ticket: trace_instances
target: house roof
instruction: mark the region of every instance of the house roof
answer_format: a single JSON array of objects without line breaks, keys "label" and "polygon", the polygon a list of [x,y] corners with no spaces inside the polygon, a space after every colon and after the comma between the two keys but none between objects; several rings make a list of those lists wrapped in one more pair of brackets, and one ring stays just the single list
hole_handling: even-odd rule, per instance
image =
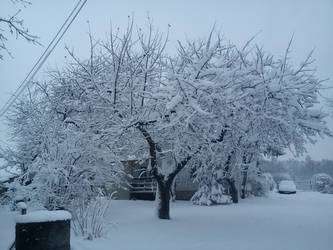
[{"label": "house roof", "polygon": [[19,176],[19,170],[17,169],[12,168],[12,169],[5,168],[1,168],[1,165],[0,167],[0,183],[6,182],[7,181],[11,179],[9,178],[16,177],[18,174]]}]

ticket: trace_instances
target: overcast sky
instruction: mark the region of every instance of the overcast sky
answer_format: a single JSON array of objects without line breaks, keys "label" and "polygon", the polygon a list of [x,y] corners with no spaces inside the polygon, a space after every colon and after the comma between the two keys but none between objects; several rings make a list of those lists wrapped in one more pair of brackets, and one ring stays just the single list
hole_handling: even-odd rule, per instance
[{"label": "overcast sky", "polygon": [[[262,0],[233,1],[211,0],[198,1],[192,0],[173,0],[163,1],[143,0],[139,1],[131,0],[114,1],[106,0],[89,0],[58,46],[50,57],[37,77],[43,79],[43,70],[56,67],[60,68],[64,65],[66,53],[64,49],[65,44],[73,49],[83,59],[88,53],[88,20],[94,36],[99,39],[104,39],[110,28],[110,21],[116,27],[122,28],[126,26],[129,15],[134,15],[136,26],[143,26],[148,14],[153,20],[154,25],[161,31],[166,31],[169,23],[171,25],[169,51],[174,51],[176,40],[183,40],[187,38],[197,38],[206,36],[214,24],[223,32],[228,40],[240,45],[245,43],[250,37],[259,32],[256,42],[275,55],[282,55],[293,33],[292,58],[296,64],[306,57],[310,50],[315,48],[316,64],[319,78],[330,78],[325,85],[333,87],[333,0],[292,0],[278,0],[274,1]],[[22,9],[22,15],[29,30],[40,37],[40,42],[46,47],[78,0],[31,0],[32,5]],[[35,46],[28,44],[21,39],[13,39],[7,44],[14,56],[14,60],[6,56],[4,61],[0,61],[0,107],[4,104],[19,85],[43,51],[45,47]],[[333,138],[320,139],[316,145],[308,147],[309,155],[315,159],[333,159]],[[0,16],[7,16],[23,6],[12,4],[10,0],[0,0]],[[6,139],[7,130],[0,119],[0,144]],[[333,90],[325,90],[324,95],[328,97],[333,97]],[[329,128],[333,131],[333,118],[328,118]]]}]

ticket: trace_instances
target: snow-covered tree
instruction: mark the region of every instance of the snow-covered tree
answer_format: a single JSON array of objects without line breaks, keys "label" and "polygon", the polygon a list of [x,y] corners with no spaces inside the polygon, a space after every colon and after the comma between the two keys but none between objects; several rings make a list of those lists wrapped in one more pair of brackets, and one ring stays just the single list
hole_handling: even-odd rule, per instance
[{"label": "snow-covered tree", "polygon": [[[161,73],[158,69],[166,40],[161,40],[160,34],[154,32],[151,25],[148,38],[140,29],[136,38],[132,38],[133,32],[133,23],[130,18],[129,26],[121,37],[119,31],[112,33],[106,42],[99,44],[90,35],[90,59],[81,61],[72,50],[67,49],[72,61],[61,71],[49,71],[45,83],[36,82],[30,92],[16,104],[8,118],[16,148],[6,153],[7,164],[18,165],[22,168],[22,175],[13,188],[28,191],[26,195],[33,196],[44,204],[52,202],[57,206],[64,206],[77,197],[72,193],[95,195],[101,190],[125,183],[122,160],[126,160],[126,156],[141,150],[140,143],[132,143],[128,141],[134,138],[135,133],[127,132],[127,124],[141,116],[148,108],[145,100],[150,98],[149,90]],[[27,182],[31,183],[27,186],[16,185]],[[47,189],[44,196],[38,190]],[[80,189],[86,189],[88,192],[76,192]],[[57,204],[63,200],[66,204]],[[48,207],[53,208],[53,204]]]},{"label": "snow-covered tree", "polygon": [[[283,150],[289,148],[296,155],[304,154],[306,142],[315,143],[314,138],[317,134],[321,136],[330,134],[323,120],[326,115],[320,111],[315,109],[314,105],[318,103],[318,94],[321,88],[321,81],[315,78],[315,72],[311,67],[311,54],[298,68],[294,68],[289,61],[290,43],[283,58],[276,59],[262,49],[257,46],[251,49],[236,50],[233,62],[237,64],[228,82],[233,85],[231,94],[233,101],[229,107],[229,112],[233,118],[225,121],[229,128],[233,143],[224,142],[228,147],[229,155],[225,157],[224,170],[226,176],[232,177],[232,181],[240,184],[239,178],[241,171],[245,177],[250,165],[261,154],[272,156],[282,154]],[[246,185],[246,178],[243,178],[243,190]],[[201,166],[206,169],[207,164]],[[231,71],[229,67],[225,72]],[[209,169],[208,174],[213,170]],[[200,179],[204,175],[200,174]]]},{"label": "snow-covered tree", "polygon": [[[48,86],[37,83],[32,93],[37,93],[34,98],[20,101],[10,115],[9,125],[13,130],[13,139],[17,146],[8,156],[14,159],[7,163],[21,167],[22,176],[9,186],[28,198],[41,203],[50,209],[58,207],[68,207],[72,199],[77,198],[81,195],[87,195],[87,198],[100,192],[104,192],[112,185],[121,184],[122,165],[118,163],[111,150],[97,139],[99,136],[95,129],[95,117],[81,114],[81,119],[72,120],[68,113],[83,112],[85,108],[74,99],[70,99],[70,105],[66,102],[75,95],[69,84],[66,89],[56,85],[50,85],[50,81]],[[72,103],[79,104],[74,109]]]},{"label": "snow-covered tree", "polygon": [[[278,155],[289,147],[296,155],[304,153],[306,142],[314,142],[315,136],[329,134],[324,121],[325,114],[314,109],[321,84],[310,67],[312,61],[310,56],[296,69],[289,62],[289,46],[283,58],[276,58],[249,42],[242,49],[226,42],[213,30],[207,39],[183,43],[179,42],[177,56],[167,56],[164,51],[168,39],[149,25],[148,33],[142,30],[133,31],[133,22],[130,18],[127,30],[122,35],[118,30],[112,31],[107,42],[98,43],[90,36],[90,59],[80,60],[73,51],[67,49],[73,61],[63,70],[50,72],[50,78],[45,84],[37,83],[36,88],[42,93],[30,99],[43,104],[31,104],[31,110],[25,112],[25,103],[13,111],[12,126],[19,132],[14,134],[18,140],[18,154],[28,158],[28,169],[38,173],[32,179],[45,178],[49,172],[62,174],[66,177],[78,171],[83,183],[105,183],[106,171],[113,171],[110,178],[117,184],[122,162],[129,155],[148,156],[150,163],[149,170],[157,182],[158,218],[170,219],[169,205],[171,188],[176,177],[183,168],[191,168],[200,186],[195,198],[202,203],[211,204],[229,200],[224,194],[229,193],[233,202],[237,202],[239,189],[245,190],[248,175],[257,169],[256,163],[262,155]],[[25,115],[29,117],[15,123],[15,119]],[[40,128],[32,124],[37,117]],[[35,144],[32,151],[29,147],[30,143]],[[41,179],[37,183],[48,183]]]}]

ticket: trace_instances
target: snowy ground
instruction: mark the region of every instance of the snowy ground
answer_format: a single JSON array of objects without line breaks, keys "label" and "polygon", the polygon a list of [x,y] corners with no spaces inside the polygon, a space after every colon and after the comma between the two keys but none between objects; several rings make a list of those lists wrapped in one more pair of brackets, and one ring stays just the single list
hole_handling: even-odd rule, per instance
[{"label": "snowy ground", "polygon": [[[171,221],[154,219],[154,202],[144,201],[114,201],[110,211],[110,219],[114,224],[105,238],[92,241],[84,240],[77,237],[72,237],[71,242],[74,250],[107,250],[111,249],[124,250],[173,250],[178,249],[239,250],[333,250],[333,195],[308,192],[300,192],[295,195],[282,195],[274,193],[268,198],[255,198],[247,199],[236,205],[206,207],[194,206],[187,202],[178,201],[172,204]],[[1,209],[0,214],[0,249],[6,249],[14,237],[14,229],[13,214]]]}]

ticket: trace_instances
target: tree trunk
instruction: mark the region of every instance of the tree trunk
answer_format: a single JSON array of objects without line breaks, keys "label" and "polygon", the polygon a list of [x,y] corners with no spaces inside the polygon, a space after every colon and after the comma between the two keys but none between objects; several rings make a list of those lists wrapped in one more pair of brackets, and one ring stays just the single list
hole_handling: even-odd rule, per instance
[{"label": "tree trunk", "polygon": [[235,182],[233,179],[228,179],[230,178],[226,179],[228,183],[230,188],[230,192],[231,198],[233,202],[234,203],[238,203],[238,191],[236,187]]},{"label": "tree trunk", "polygon": [[174,202],[176,201],[176,178],[174,178],[174,179],[171,186],[170,193],[171,197],[171,201]]},{"label": "tree trunk", "polygon": [[[246,198],[246,186],[248,177],[249,165],[252,161],[254,156],[254,154],[251,154],[249,159],[246,158],[246,156],[243,156],[243,163],[246,164],[244,169],[243,172],[243,176],[241,188],[241,198],[244,199]],[[258,162],[257,160],[257,164],[258,166]]]},{"label": "tree trunk", "polygon": [[158,201],[157,214],[159,219],[170,219],[170,199],[171,185],[172,181],[167,181],[159,180],[161,181],[157,181],[158,185],[158,190],[157,199],[159,199]]},{"label": "tree trunk", "polygon": [[151,162],[152,174],[156,179],[158,186],[156,197],[156,201],[158,202],[157,213],[158,218],[163,219],[170,219],[170,212],[169,214],[170,206],[170,197],[171,187],[175,178],[180,171],[184,168],[193,155],[189,155],[180,162],[176,163],[176,167],[173,172],[169,174],[167,178],[162,174],[158,174],[157,163],[157,156],[156,152],[162,152],[159,146],[154,141],[147,130],[143,128],[143,125],[139,123],[137,127],[145,138],[149,146],[149,151],[151,158]]},{"label": "tree trunk", "polygon": [[248,169],[247,167],[244,171],[243,176],[241,188],[241,198],[244,199],[245,199],[246,195],[246,189],[247,179],[248,173]]}]

